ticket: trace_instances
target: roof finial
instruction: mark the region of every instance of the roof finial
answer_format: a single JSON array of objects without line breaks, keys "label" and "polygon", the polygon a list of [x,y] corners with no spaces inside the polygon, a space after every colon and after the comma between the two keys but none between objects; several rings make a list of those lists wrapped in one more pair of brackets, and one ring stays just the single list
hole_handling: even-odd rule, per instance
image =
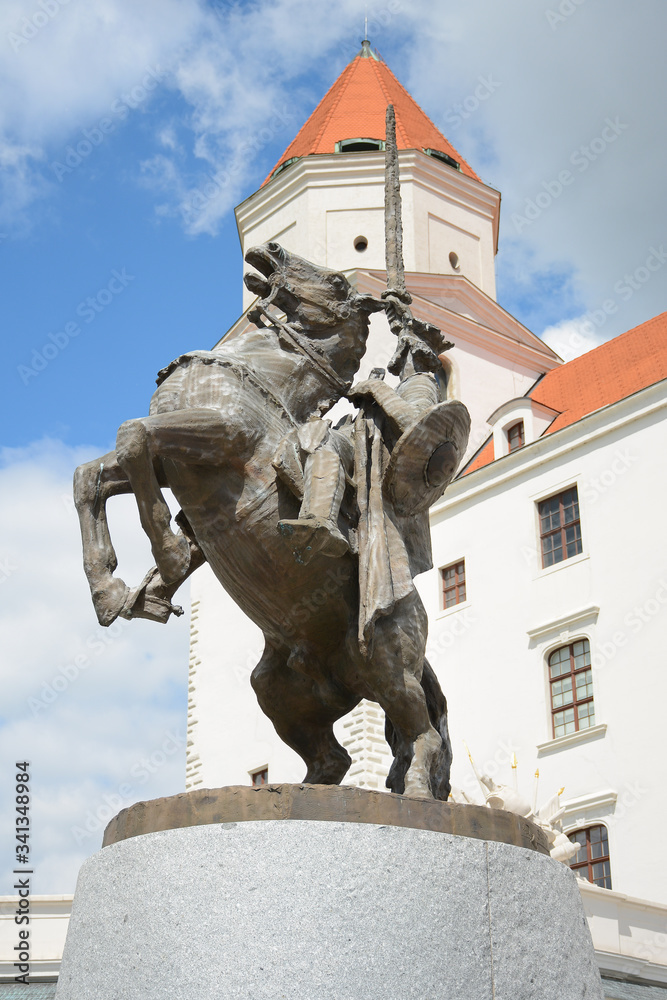
[{"label": "roof finial", "polygon": [[366,10],[366,15],[364,19],[364,37],[362,41],[362,46],[360,52],[357,54],[362,58],[372,58],[379,62],[379,57],[371,48],[370,42],[368,38],[368,22],[367,7]]}]

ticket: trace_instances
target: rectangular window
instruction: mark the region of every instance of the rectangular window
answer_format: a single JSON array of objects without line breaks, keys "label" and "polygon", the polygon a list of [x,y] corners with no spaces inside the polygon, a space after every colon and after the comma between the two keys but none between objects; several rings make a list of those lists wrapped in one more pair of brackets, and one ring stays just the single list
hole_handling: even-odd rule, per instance
[{"label": "rectangular window", "polygon": [[446,609],[464,602],[466,598],[465,561],[461,560],[460,562],[441,569],[442,582],[443,588],[443,608]]},{"label": "rectangular window", "polygon": [[610,861],[607,830],[605,826],[599,825],[584,828],[568,833],[568,837],[572,843],[578,843],[580,848],[576,855],[569,862],[570,867],[582,877],[587,878],[589,882],[604,888],[611,889]]},{"label": "rectangular window", "polygon": [[587,639],[581,639],[571,644],[558,648],[549,655],[549,672],[553,726],[553,734],[555,738],[589,728],[595,725],[592,676],[590,661],[590,647]]},{"label": "rectangular window", "polygon": [[258,787],[268,783],[268,767],[266,767],[253,772],[251,772],[251,782],[253,787]]},{"label": "rectangular window", "polygon": [[508,447],[510,453],[524,446],[525,441],[524,430],[524,424],[522,420],[507,429]]},{"label": "rectangular window", "polygon": [[545,568],[572,557],[582,552],[582,544],[577,487],[573,486],[567,490],[543,501],[538,504],[542,559],[542,564]]}]

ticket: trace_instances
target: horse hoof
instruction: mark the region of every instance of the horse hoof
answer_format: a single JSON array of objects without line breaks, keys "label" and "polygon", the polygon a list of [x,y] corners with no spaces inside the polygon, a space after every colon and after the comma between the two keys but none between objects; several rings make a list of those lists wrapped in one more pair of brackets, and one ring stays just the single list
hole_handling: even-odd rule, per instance
[{"label": "horse hoof", "polygon": [[408,797],[415,798],[434,799],[429,783],[416,778],[411,780],[406,778],[403,794]]},{"label": "horse hoof", "polygon": [[103,588],[92,593],[93,603],[99,624],[104,627],[110,626],[121,614],[125,606],[128,595],[130,591],[127,585],[121,579],[114,579],[111,583]]}]

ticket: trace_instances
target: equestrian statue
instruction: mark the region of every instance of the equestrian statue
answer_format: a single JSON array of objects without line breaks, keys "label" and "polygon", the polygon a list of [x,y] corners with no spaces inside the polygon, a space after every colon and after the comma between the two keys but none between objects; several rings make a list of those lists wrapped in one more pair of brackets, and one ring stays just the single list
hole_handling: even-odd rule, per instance
[{"label": "equestrian statue", "polygon": [[[379,300],[355,290],[342,273],[312,264],[272,242],[249,250],[244,259],[258,271],[245,275],[245,284],[259,299],[247,315],[255,327],[212,350],[185,353],[160,372],[148,416],[127,421],[119,428],[115,451],[76,469],[74,491],[83,540],[84,565],[99,623],[142,617],[163,623],[182,610],[171,603],[177,588],[206,561],[226,591],[263,632],[266,647],[250,678],[259,702],[280,736],[306,762],[306,783],[340,784],[352,761],[334,736],[333,724],[365,698],[380,704],[386,716],[386,736],[394,758],[386,783],[393,793],[447,799],[451,758],[446,701],[426,656],[427,617],[413,579],[432,566],[428,511],[453,477],[466,449],[470,423],[467,409],[458,401],[442,402],[436,373],[443,370],[439,356],[450,346],[438,329],[412,316],[404,275],[394,111],[387,109],[386,227],[387,289]],[[131,588],[113,574],[117,564],[104,510],[108,497],[132,492],[156,562],[139,586]],[[368,380],[352,385],[366,347],[370,313],[385,310],[398,345],[388,369],[399,381],[393,389],[376,368]],[[333,425],[324,415],[343,397],[358,408]],[[174,532],[162,489],[170,488],[180,507]],[[305,600],[325,582],[327,598],[320,606]]]}]

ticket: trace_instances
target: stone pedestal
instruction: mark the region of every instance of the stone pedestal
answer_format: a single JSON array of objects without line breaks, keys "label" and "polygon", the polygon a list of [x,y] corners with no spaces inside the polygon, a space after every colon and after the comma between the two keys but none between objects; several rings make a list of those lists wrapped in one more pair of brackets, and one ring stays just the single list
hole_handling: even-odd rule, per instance
[{"label": "stone pedestal", "polygon": [[[270,786],[260,789],[202,791],[133,807],[112,821],[106,839],[116,840],[84,864],[79,877],[57,994],[58,1000],[241,1000],[576,1000],[601,1000],[602,990],[578,889],[571,870],[547,856],[537,828],[500,811],[415,800],[357,789],[333,789],[314,786]],[[294,812],[309,812],[321,797],[337,806],[341,819],[294,818]],[[232,820],[211,822],[208,815],[226,801]],[[526,847],[501,842],[496,835],[511,828]],[[432,829],[439,814],[442,826],[469,827],[468,835]],[[182,826],[142,833],[162,825],[174,810]],[[273,819],[246,817],[248,812],[273,814]]]}]

